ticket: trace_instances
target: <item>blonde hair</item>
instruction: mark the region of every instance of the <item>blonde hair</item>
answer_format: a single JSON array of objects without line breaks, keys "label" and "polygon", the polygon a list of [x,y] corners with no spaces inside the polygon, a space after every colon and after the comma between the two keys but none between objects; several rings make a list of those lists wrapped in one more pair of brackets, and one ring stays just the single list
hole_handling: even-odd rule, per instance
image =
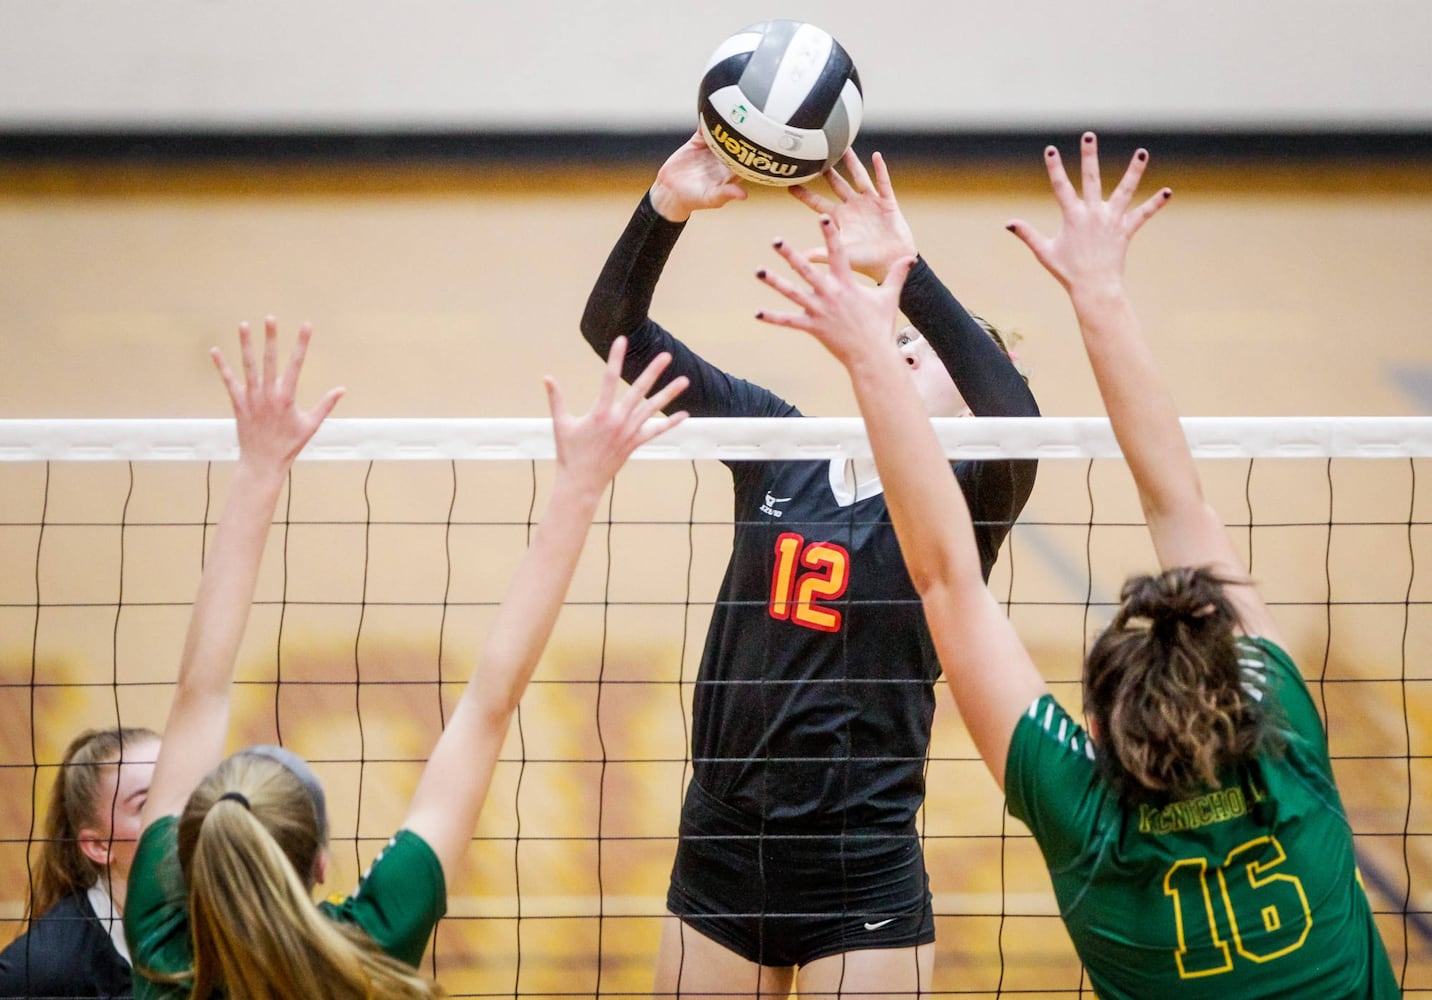
[{"label": "blonde hair", "polygon": [[79,845],[79,832],[86,827],[98,828],[113,804],[99,802],[99,786],[107,768],[116,767],[125,759],[126,751],[143,742],[160,740],[159,734],[147,729],[134,727],[87,730],[73,739],[66,750],[52,788],[44,824],[41,854],[31,885],[26,912],[27,919],[32,920],[41,916],[66,896],[88,889],[97,881],[103,867],[84,854]]},{"label": "blonde hair", "polygon": [[1009,360],[1027,385],[1030,379],[1028,369],[1013,349],[1023,339],[1023,335],[1011,329],[1005,330],[1000,329],[983,317],[972,313],[971,317],[985,332]]},{"label": "blonde hair", "polygon": [[331,921],[316,908],[310,895],[324,841],[324,825],[309,789],[278,760],[255,753],[238,753],[225,760],[192,794],[178,822],[178,856],[188,883],[194,968],[183,980],[192,982],[192,997],[207,1000],[220,988],[230,1000],[279,1000],[283,998],[428,998],[444,996],[441,988],[404,963],[384,953],[364,931]]}]

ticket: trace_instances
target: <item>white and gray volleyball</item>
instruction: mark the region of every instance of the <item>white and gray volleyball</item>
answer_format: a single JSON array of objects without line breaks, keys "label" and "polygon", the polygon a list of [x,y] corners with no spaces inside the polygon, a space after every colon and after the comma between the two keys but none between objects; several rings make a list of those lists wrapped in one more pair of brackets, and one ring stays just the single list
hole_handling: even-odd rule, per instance
[{"label": "white and gray volleyball", "polygon": [[808,181],[838,161],[852,143],[860,127],[864,102],[858,73],[847,51],[828,33],[812,24],[790,20],[768,20],[737,32],[720,45],[710,59],[700,83],[698,106],[700,131],[710,147],[738,177],[761,184],[787,186]]}]

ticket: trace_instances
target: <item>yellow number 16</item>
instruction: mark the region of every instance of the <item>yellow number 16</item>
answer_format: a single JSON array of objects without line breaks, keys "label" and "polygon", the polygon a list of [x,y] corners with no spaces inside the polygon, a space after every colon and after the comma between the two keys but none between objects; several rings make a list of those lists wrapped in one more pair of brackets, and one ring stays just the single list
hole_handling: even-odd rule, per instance
[{"label": "yellow number 16", "polygon": [[[1307,896],[1300,880],[1294,875],[1272,871],[1286,861],[1286,854],[1276,837],[1259,837],[1235,848],[1214,871],[1234,949],[1243,958],[1262,964],[1298,950],[1305,943],[1313,922]],[[1229,944],[1220,934],[1220,922],[1212,899],[1208,858],[1190,858],[1178,861],[1164,874],[1163,892],[1174,901],[1178,948],[1175,954],[1181,979],[1208,976],[1231,971],[1234,963]],[[1214,949],[1210,955],[1202,945],[1206,934]],[[1192,936],[1198,949],[1191,956],[1188,942]],[[1259,861],[1270,846],[1274,856]]]}]

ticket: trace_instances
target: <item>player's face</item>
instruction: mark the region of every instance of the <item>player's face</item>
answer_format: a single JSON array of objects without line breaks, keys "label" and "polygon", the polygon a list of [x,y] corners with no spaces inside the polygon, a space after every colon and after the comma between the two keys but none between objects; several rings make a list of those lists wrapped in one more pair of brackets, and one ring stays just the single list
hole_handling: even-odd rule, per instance
[{"label": "player's face", "polygon": [[898,327],[894,335],[897,346],[910,370],[918,392],[929,414],[935,417],[971,416],[971,411],[959,392],[947,370],[926,339],[912,326]]},{"label": "player's face", "polygon": [[123,763],[116,767],[105,768],[96,791],[96,835],[109,843],[109,868],[113,880],[126,879],[135,853],[140,832],[140,816],[147,797],[160,745],[159,740],[145,740],[126,748]]}]

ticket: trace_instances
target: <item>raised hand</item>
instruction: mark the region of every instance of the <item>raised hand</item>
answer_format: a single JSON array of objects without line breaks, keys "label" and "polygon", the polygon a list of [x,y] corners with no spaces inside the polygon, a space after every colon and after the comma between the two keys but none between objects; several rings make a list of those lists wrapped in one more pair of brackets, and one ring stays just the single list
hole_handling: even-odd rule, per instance
[{"label": "raised hand", "polygon": [[264,546],[288,467],[343,394],[343,388],[330,389],[310,411],[299,410],[293,400],[312,330],[302,325],[287,365],[279,371],[276,321],[267,317],[261,369],[256,363],[246,322],[238,329],[244,381],[240,382],[216,347],[210,354],[224,382],[234,410],[241,454],[204,566],[181,657],[177,683],[156,768],[141,818],[145,827],[159,817],[178,813],[197,784],[224,756],[236,658],[251,605]]},{"label": "raised hand", "polygon": [[1105,201],[1102,192],[1096,135],[1086,131],[1081,140],[1081,191],[1076,193],[1055,146],[1048,146],[1044,156],[1054,195],[1062,213],[1061,229],[1053,238],[1047,237],[1022,220],[1014,220],[1006,226],[1029,247],[1037,259],[1072,295],[1121,292],[1127,248],[1136,231],[1165,205],[1173,192],[1165,187],[1136,207],[1129,208],[1148,163],[1148,151],[1138,148],[1113,193]]},{"label": "raised hand", "polygon": [[[827,198],[800,184],[788,189],[801,202],[816,212],[831,217],[838,233],[851,269],[883,283],[894,263],[904,257],[912,257],[917,253],[914,237],[899,207],[883,156],[876,151],[871,158],[874,174],[873,180],[852,148],[845,153],[844,162],[850,177],[849,182],[833,168],[825,172],[824,176],[836,199]],[[815,262],[827,262],[825,246],[806,251],[806,257]]]},{"label": "raised hand", "polygon": [[894,327],[901,287],[915,258],[907,255],[893,262],[882,285],[870,286],[857,280],[836,225],[828,215],[820,219],[825,244],[822,256],[829,266],[821,270],[807,256],[780,240],[775,243],[776,249],[805,284],[806,288],[762,268],[756,276],[802,310],[796,313],[757,312],[756,319],[774,325],[802,330],[813,335],[848,368],[868,350],[887,349],[894,353]]},{"label": "raised hand", "polygon": [[264,344],[261,371],[256,367],[248,322],[241,323],[239,329],[240,349],[244,381],[239,382],[218,347],[212,348],[210,354],[228,392],[235,416],[242,462],[260,468],[286,470],[345,392],[341,387],[330,389],[314,407],[306,411],[299,409],[295,402],[296,389],[311,335],[311,327],[305,323],[299,329],[297,341],[287,364],[280,374],[277,355],[277,324],[273,316],[265,318]]},{"label": "raised hand", "polygon": [[663,163],[650,190],[651,203],[660,215],[672,222],[685,222],[693,211],[720,207],[733,200],[744,200],[748,194],[734,174],[720,161],[698,131]]},{"label": "raised hand", "polygon": [[612,346],[596,402],[586,415],[571,416],[556,381],[546,377],[557,448],[557,473],[549,503],[493,621],[472,678],[437,745],[415,793],[404,825],[431,845],[449,878],[469,850],[474,829],[512,718],[549,639],[580,556],[600,494],[628,456],[642,444],[686,419],[685,412],[651,420],[688,384],[685,378],[674,379],[651,397],[645,396],[671,359],[666,353],[653,360],[627,391],[622,388],[621,371],[626,339],[617,338]]},{"label": "raised hand", "polygon": [[568,412],[560,387],[551,376],[544,378],[554,425],[558,469],[587,486],[601,491],[635,449],[685,420],[688,414],[683,411],[654,420],[660,411],[687,387],[689,380],[680,375],[648,398],[652,385],[672,360],[669,353],[658,354],[624,392],[621,375],[627,340],[619,336],[612,345],[596,401],[587,413],[577,417]]}]

